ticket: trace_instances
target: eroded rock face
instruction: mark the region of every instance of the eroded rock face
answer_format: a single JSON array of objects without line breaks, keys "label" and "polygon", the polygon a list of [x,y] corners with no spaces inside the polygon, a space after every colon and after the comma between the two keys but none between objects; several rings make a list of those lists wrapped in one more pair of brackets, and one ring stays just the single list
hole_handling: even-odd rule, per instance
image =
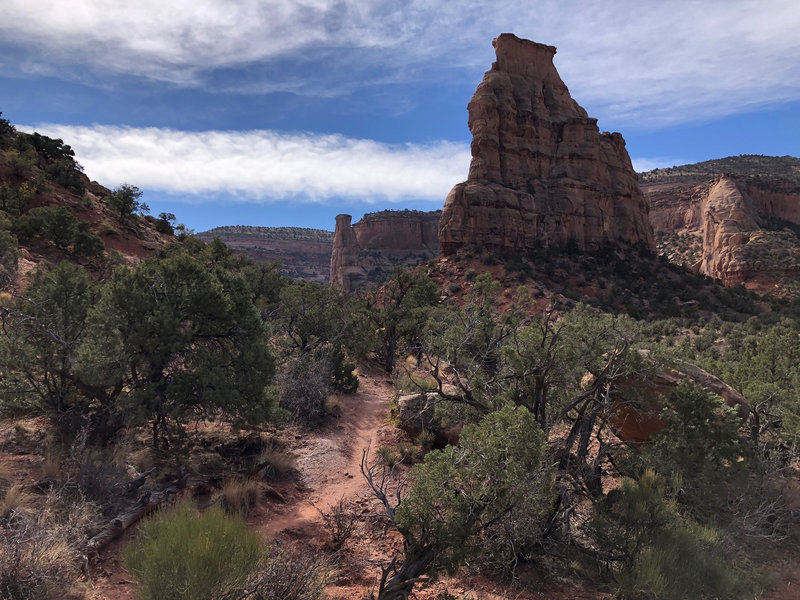
[{"label": "eroded rock face", "polygon": [[280,262],[282,273],[295,279],[312,281],[322,284],[329,282],[333,233],[329,231],[304,228],[284,227],[224,226],[195,234],[196,237],[206,242],[210,242],[217,237],[230,248],[258,262]]},{"label": "eroded rock face", "polygon": [[693,179],[649,183],[642,186],[651,204],[650,217],[659,242],[659,251],[701,273],[721,280],[727,285],[743,284],[754,291],[794,295],[800,291],[800,241],[797,234],[800,221],[800,193],[762,182],[756,184],[736,175],[722,174],[704,182]]},{"label": "eroded rock face", "polygon": [[397,267],[410,268],[439,255],[438,234],[440,211],[426,212],[406,210],[402,211],[386,211],[365,214],[363,218],[352,226],[352,215],[337,215],[330,266],[330,282],[348,291],[355,291],[371,283],[381,284]]},{"label": "eroded rock face", "polygon": [[447,197],[442,215],[439,236],[442,253],[449,256],[461,248],[479,245],[494,252],[513,253],[541,245],[548,246],[574,240],[582,250],[596,249],[608,243],[642,244],[654,248],[652,229],[647,216],[647,205],[641,192],[621,135],[617,133],[600,133],[595,122],[572,98],[553,65],[554,47],[520,39],[511,34],[503,34],[493,41],[497,57],[468,105],[470,130],[473,135],[471,164],[467,181],[456,185]]}]

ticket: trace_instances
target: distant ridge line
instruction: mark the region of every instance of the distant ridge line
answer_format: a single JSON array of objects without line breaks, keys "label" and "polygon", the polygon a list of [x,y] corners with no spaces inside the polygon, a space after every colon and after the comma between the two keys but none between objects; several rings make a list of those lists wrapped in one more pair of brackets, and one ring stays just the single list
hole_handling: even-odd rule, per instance
[{"label": "distant ridge line", "polygon": [[692,179],[710,179],[718,175],[725,174],[736,175],[757,183],[761,181],[784,181],[800,187],[800,159],[789,155],[781,156],[772,156],[752,154],[733,156],[666,168],[655,169],[638,174],[640,183],[644,184],[659,183]]},{"label": "distant ridge line", "polygon": [[210,237],[222,235],[253,236],[262,239],[290,240],[328,242],[332,242],[333,236],[333,232],[319,229],[295,227],[271,227],[240,225],[232,226],[219,226],[196,234],[200,237]]}]

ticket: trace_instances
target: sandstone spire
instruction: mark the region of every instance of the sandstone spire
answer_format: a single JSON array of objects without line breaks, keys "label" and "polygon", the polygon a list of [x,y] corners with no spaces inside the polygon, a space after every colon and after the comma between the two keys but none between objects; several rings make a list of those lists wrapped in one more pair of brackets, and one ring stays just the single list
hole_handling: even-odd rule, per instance
[{"label": "sandstone spire", "polygon": [[621,135],[617,133],[599,133],[596,123],[572,98],[553,65],[554,47],[523,40],[511,34],[502,34],[493,41],[498,59],[485,75],[468,105],[470,130],[473,134],[471,163],[467,182],[456,185],[447,197],[441,219],[439,238],[443,255],[454,254],[459,248],[480,245],[487,249],[507,253],[516,253],[535,246],[563,243],[573,238],[581,249],[595,249],[607,243],[641,243],[650,248],[654,247],[652,228],[648,221],[647,204],[641,192]]}]

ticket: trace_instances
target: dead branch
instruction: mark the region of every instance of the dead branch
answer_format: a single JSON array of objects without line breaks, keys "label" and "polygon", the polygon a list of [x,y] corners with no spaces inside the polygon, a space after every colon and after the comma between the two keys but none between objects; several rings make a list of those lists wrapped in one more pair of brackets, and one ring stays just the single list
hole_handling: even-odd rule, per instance
[{"label": "dead branch", "polygon": [[398,481],[394,487],[394,498],[390,501],[389,494],[389,490],[396,479],[396,465],[388,469],[384,466],[381,466],[381,460],[376,460],[372,465],[368,465],[368,460],[370,445],[362,453],[360,468],[361,473],[371,490],[373,495],[379,500],[384,507],[387,516],[392,523],[395,524],[395,512],[402,500],[403,492],[406,486],[404,481]]}]

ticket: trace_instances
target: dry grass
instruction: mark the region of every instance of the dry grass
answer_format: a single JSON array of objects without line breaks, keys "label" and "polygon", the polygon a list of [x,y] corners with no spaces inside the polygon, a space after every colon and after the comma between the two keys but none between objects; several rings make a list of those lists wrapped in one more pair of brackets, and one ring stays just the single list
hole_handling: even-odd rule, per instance
[{"label": "dry grass", "polygon": [[319,600],[324,597],[324,588],[335,579],[335,571],[331,559],[323,555],[305,551],[295,554],[290,554],[284,550],[274,548],[268,557],[259,568],[232,586],[219,596],[219,600],[252,600],[256,598],[290,600]]},{"label": "dry grass", "polygon": [[257,459],[257,464],[262,465],[267,465],[262,469],[263,477],[268,480],[275,480],[283,477],[296,470],[297,466],[296,457],[290,452],[281,448],[273,443],[269,443]]},{"label": "dry grass", "polygon": [[26,487],[19,483],[14,483],[6,492],[0,504],[0,516],[6,518],[13,513],[33,513],[35,510],[34,504],[35,496],[28,491]]},{"label": "dry grass", "polygon": [[335,504],[330,506],[327,512],[315,507],[324,521],[323,522],[331,537],[331,543],[332,549],[336,551],[340,550],[353,534],[358,516],[351,506],[346,502],[343,497]]},{"label": "dry grass", "polygon": [[51,448],[49,448],[45,453],[45,455],[41,467],[42,476],[56,478],[61,474],[61,456],[58,452]]},{"label": "dry grass", "polygon": [[[7,515],[3,534],[0,538],[0,597],[4,600],[52,600],[73,597],[70,593],[79,574],[83,558],[80,550],[89,532],[95,530],[101,521],[99,512],[93,504],[85,502],[71,503],[63,493],[54,490],[45,497],[41,509],[35,512],[15,510]],[[21,490],[15,501],[21,501],[28,492]],[[12,486],[9,492],[17,495]],[[5,501],[10,502],[7,492]]]},{"label": "dry grass", "polygon": [[262,489],[258,482],[252,480],[242,479],[233,479],[226,482],[220,493],[220,500],[223,507],[229,514],[238,514],[244,517],[249,516],[255,509],[261,499]]},{"label": "dry grass", "polygon": [[13,426],[14,431],[18,436],[26,437],[30,436],[33,432],[28,426],[25,422],[20,420],[15,422]]},{"label": "dry grass", "polygon": [[418,393],[431,390],[436,389],[438,384],[434,377],[430,373],[426,371],[415,367],[416,361],[412,358],[410,358],[396,370],[396,374],[394,378],[395,389],[400,393]]},{"label": "dry grass", "polygon": [[150,446],[131,451],[127,454],[126,459],[127,464],[133,466],[138,472],[142,473],[151,470],[155,464],[155,458],[153,450]]},{"label": "dry grass", "polygon": [[329,395],[325,403],[325,409],[328,414],[333,416],[338,417],[342,416],[343,412],[343,405],[341,399],[336,395]]},{"label": "dry grass", "polygon": [[383,465],[390,468],[394,466],[403,458],[390,448],[386,446],[380,446],[376,452],[378,458]]}]

